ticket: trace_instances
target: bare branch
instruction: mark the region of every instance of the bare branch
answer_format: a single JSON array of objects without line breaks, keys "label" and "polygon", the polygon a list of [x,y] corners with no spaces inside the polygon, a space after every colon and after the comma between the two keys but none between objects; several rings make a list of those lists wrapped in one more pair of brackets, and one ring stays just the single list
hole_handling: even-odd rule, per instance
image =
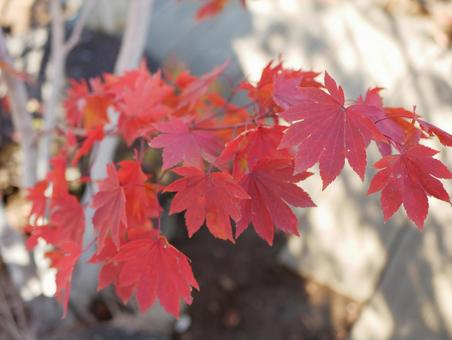
[{"label": "bare branch", "polygon": [[[53,131],[56,124],[61,94],[64,84],[65,49],[64,48],[64,20],[59,0],[50,0],[51,26],[51,47],[50,68],[51,74],[48,91],[45,96],[44,105],[44,130],[49,131]],[[51,147],[53,139],[53,132],[44,135],[39,144],[38,173],[38,178],[43,178],[49,170],[49,161],[51,154]]]},{"label": "bare branch", "polygon": [[127,25],[123,37],[120,52],[115,67],[115,73],[119,74],[129,69],[137,67],[143,55],[151,13],[152,7],[154,0],[135,0],[129,4],[129,7],[127,17]]},{"label": "bare branch", "polygon": [[[30,115],[26,108],[28,97],[25,85],[21,79],[7,72],[3,72],[2,74],[6,84],[9,99],[10,99],[12,118],[15,129],[18,133],[21,150],[23,154],[23,168],[22,181],[23,187],[29,187],[33,186],[36,180],[36,156],[37,152],[36,145],[35,132],[32,127],[32,120]],[[0,29],[0,59],[6,63],[12,65],[12,61],[7,51],[5,37]]]},{"label": "bare branch", "polygon": [[67,40],[64,46],[64,54],[67,55],[76,45],[80,41],[81,35],[85,26],[88,17],[94,5],[94,1],[84,1],[79,17],[74,27],[70,36]]}]

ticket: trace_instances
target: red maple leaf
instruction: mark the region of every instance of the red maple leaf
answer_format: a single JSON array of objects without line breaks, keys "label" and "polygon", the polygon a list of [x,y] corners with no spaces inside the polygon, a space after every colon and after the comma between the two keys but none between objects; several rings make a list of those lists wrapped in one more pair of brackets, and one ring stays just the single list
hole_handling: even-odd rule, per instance
[{"label": "red maple leaf", "polygon": [[[415,114],[400,108],[383,108],[383,101],[380,95],[381,88],[373,88],[368,90],[364,98],[358,98],[358,103],[367,105],[373,109],[363,111],[372,121],[381,133],[389,139],[376,142],[380,152],[383,156],[385,156],[392,153],[391,146],[394,142],[396,146],[404,143],[406,136],[406,130],[410,124],[404,119],[415,119]],[[371,138],[366,138],[366,145],[370,144]]]},{"label": "red maple leaf", "polygon": [[179,102],[178,109],[185,107],[188,107],[189,112],[193,108],[200,99],[200,98],[206,94],[210,86],[224,71],[227,67],[229,63],[227,60],[226,62],[219,66],[215,68],[211,71],[197,78],[188,84],[182,91],[179,97]]},{"label": "red maple leaf", "polygon": [[126,199],[123,187],[120,184],[117,171],[114,164],[107,164],[107,177],[103,180],[99,182],[99,191],[94,195],[92,205],[95,210],[93,218],[93,223],[98,232],[98,241],[99,249],[103,249],[106,237],[110,234],[113,241],[117,247],[119,247],[121,238],[127,228]]},{"label": "red maple leaf", "polygon": [[284,149],[278,149],[286,127],[276,125],[271,127],[259,127],[247,130],[228,143],[216,161],[216,165],[223,166],[229,161],[233,161],[233,173],[234,177],[239,178],[244,173],[249,172],[259,160],[263,158],[281,158],[290,156],[288,150]]},{"label": "red maple leaf", "polygon": [[231,226],[230,217],[235,221],[239,220],[241,216],[239,207],[239,203],[244,199],[249,199],[249,195],[237,184],[229,174],[222,172],[206,173],[194,167],[183,167],[172,170],[177,174],[184,177],[170,184],[165,188],[164,192],[177,192],[172,201],[170,210],[170,214],[181,212],[186,210],[185,217],[188,233],[190,237],[199,230],[205,220],[208,229],[215,237],[226,240],[234,241]]},{"label": "red maple leaf", "polygon": [[132,287],[136,289],[136,296],[141,311],[144,311],[151,307],[157,298],[166,311],[177,317],[179,316],[179,303],[182,298],[187,304],[191,304],[192,300],[191,292],[193,287],[199,290],[199,286],[193,275],[188,258],[167,242],[165,237],[159,235],[157,231],[151,230],[147,237],[133,240],[122,245],[113,260],[119,262],[121,266],[121,270],[117,279],[117,285],[127,287]]},{"label": "red maple leaf", "polygon": [[63,244],[66,242],[73,242],[78,244],[82,244],[85,227],[85,216],[83,207],[75,196],[66,193],[52,198],[50,213],[50,222],[49,224],[57,229],[57,244]]},{"label": "red maple leaf", "polygon": [[328,90],[329,94],[317,88],[299,88],[300,98],[296,105],[292,106],[285,111],[281,113],[282,117],[291,122],[295,122],[289,127],[281,141],[280,147],[285,148],[293,146],[298,146],[295,162],[295,170],[297,174],[303,172],[318,162],[324,189],[337,177],[343,168],[346,158],[354,171],[363,179],[367,162],[366,157],[366,140],[371,139],[378,141],[385,139],[365,113],[366,110],[373,110],[369,105],[355,104],[344,108],[345,99],[343,89],[325,72],[325,85]]},{"label": "red maple leaf", "polygon": [[104,131],[103,127],[99,127],[88,131],[86,137],[81,146],[77,151],[72,161],[72,165],[76,165],[80,159],[82,157],[88,154],[91,150],[96,142],[101,141],[104,137]]},{"label": "red maple leaf", "polygon": [[68,242],[62,246],[46,253],[46,257],[50,259],[51,263],[51,267],[57,269],[56,280],[56,297],[57,299],[63,307],[63,318],[65,317],[69,300],[72,276],[76,264],[81,254],[81,248],[80,244],[73,242]]},{"label": "red maple leaf", "polygon": [[28,192],[26,198],[31,201],[32,205],[30,210],[29,217],[34,217],[32,218],[37,219],[45,216],[47,205],[47,198],[45,195],[45,191],[47,190],[49,183],[47,180],[41,180],[36,183],[33,187],[28,189]]},{"label": "red maple leaf", "polygon": [[402,203],[409,218],[417,225],[419,229],[423,229],[425,219],[428,213],[428,195],[450,203],[450,199],[442,184],[437,178],[452,178],[452,174],[442,162],[432,157],[439,152],[419,144],[412,144],[404,148],[400,154],[386,156],[373,165],[379,170],[371,182],[368,192],[369,195],[381,190],[381,201],[385,222],[399,209]]},{"label": "red maple leaf", "polygon": [[210,131],[197,130],[191,129],[188,123],[181,119],[173,118],[166,122],[155,124],[156,129],[162,133],[151,141],[150,146],[154,148],[163,148],[163,170],[170,168],[182,162],[186,165],[195,166],[202,166],[202,159],[212,162],[222,145],[221,141]]},{"label": "red maple leaf", "polygon": [[102,126],[108,122],[107,110],[111,103],[111,98],[105,93],[103,84],[99,78],[95,78],[90,81],[91,91],[87,81],[79,81],[71,80],[67,98],[64,102],[64,106],[66,110],[66,116],[68,123],[72,126],[77,127],[81,125],[87,129],[93,129]]},{"label": "red maple leaf", "polygon": [[438,139],[444,146],[448,146],[451,147],[452,145],[452,135],[445,131],[439,128],[434,125],[419,119],[418,121],[420,126],[422,130],[428,134],[430,136],[431,136],[435,135]]},{"label": "red maple leaf", "polygon": [[203,20],[216,15],[220,13],[226,6],[229,2],[229,0],[207,0],[207,3],[202,6],[197,12],[196,15],[196,19],[199,20]]},{"label": "red maple leaf", "polygon": [[137,160],[124,160],[119,163],[120,168],[118,172],[119,182],[123,188],[126,201],[126,214],[129,228],[134,226],[136,227],[148,223],[150,218],[155,218],[159,216],[160,206],[157,199],[157,195],[155,187],[151,183],[147,183],[148,177],[141,169],[141,163]]},{"label": "red maple leaf", "polygon": [[299,235],[296,216],[288,205],[299,207],[314,207],[315,205],[307,193],[296,185],[297,182],[308,177],[310,173],[303,173],[297,176],[293,176],[294,168],[292,159],[261,159],[253,168],[250,173],[241,178],[239,183],[251,197],[251,200],[243,200],[241,203],[241,218],[237,224],[236,237],[243,233],[251,222],[258,235],[272,245],[275,227],[287,233]]},{"label": "red maple leaf", "polygon": [[101,290],[111,284],[113,284],[115,288],[115,292],[124,304],[128,302],[132,295],[135,287],[132,284],[127,286],[121,286],[121,282],[119,281],[119,275],[123,264],[116,260],[115,257],[118,253],[116,246],[110,238],[107,238],[102,249],[93,255],[89,261],[91,263],[102,263],[99,275],[97,290]]},{"label": "red maple leaf", "polygon": [[314,79],[320,74],[314,71],[288,70],[282,69],[280,73],[273,76],[273,87],[272,98],[279,107],[285,110],[292,106],[296,105],[299,101],[304,99],[304,94],[299,91],[300,87],[320,88],[324,87]]},{"label": "red maple leaf", "polygon": [[160,71],[152,76],[144,69],[136,77],[134,86],[130,88],[121,89],[121,96],[118,104],[116,105],[120,112],[118,128],[129,146],[137,137],[146,137],[150,132],[154,131],[153,123],[157,122],[168,115],[171,110],[164,102],[165,98],[173,92],[172,88],[163,82]]}]

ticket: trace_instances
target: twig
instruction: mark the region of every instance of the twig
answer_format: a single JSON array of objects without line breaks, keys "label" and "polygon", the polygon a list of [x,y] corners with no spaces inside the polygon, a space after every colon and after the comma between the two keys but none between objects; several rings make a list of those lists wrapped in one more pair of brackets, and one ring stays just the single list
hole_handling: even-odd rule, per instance
[{"label": "twig", "polygon": [[64,54],[67,55],[72,49],[79,42],[85,25],[89,15],[94,5],[94,1],[84,1],[79,17],[74,27],[70,36],[67,40],[64,46]]},{"label": "twig", "polygon": [[[50,0],[51,28],[51,54],[50,59],[52,72],[49,83],[50,88],[49,92],[44,101],[44,130],[49,131],[53,131],[56,125],[58,108],[60,102],[60,98],[64,83],[65,50],[64,45],[64,20],[59,0]],[[51,154],[51,147],[53,139],[53,133],[51,132],[42,136],[39,144],[38,163],[38,178],[44,178],[49,169],[49,162]]]},{"label": "twig", "polygon": [[[32,127],[32,118],[26,108],[27,98],[27,94],[25,85],[23,81],[7,72],[3,72],[2,75],[5,81],[11,106],[11,112],[15,129],[19,136],[19,142],[23,156],[23,166],[22,183],[23,187],[29,187],[33,186],[36,180],[36,164],[37,150],[35,140],[35,133]],[[0,59],[7,64],[12,64],[12,61],[7,52],[6,41],[1,30],[0,31]]]}]

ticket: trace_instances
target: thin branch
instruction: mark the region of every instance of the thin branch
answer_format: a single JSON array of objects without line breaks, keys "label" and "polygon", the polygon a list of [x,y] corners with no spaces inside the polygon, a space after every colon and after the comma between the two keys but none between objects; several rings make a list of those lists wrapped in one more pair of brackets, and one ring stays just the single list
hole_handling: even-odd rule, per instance
[{"label": "thin branch", "polygon": [[80,40],[81,36],[87,20],[92,9],[95,1],[84,1],[82,9],[81,9],[79,17],[74,27],[70,36],[67,40],[64,46],[64,54],[67,55],[77,44]]},{"label": "thin branch", "polygon": [[[32,126],[32,119],[30,114],[27,110],[26,105],[28,97],[24,82],[19,78],[7,72],[1,72],[6,84],[8,96],[11,106],[11,112],[15,129],[19,136],[19,142],[23,156],[23,164],[22,183],[23,187],[29,187],[33,186],[36,180],[36,165],[37,149],[35,141],[35,132]],[[12,61],[7,51],[5,38],[2,31],[0,29],[0,60],[7,64],[12,65]]]},{"label": "thin branch", "polygon": [[[61,94],[64,84],[65,49],[64,48],[64,18],[62,12],[61,5],[59,0],[50,0],[51,28],[51,55],[50,59],[51,73],[49,84],[50,89],[44,101],[44,130],[49,131],[53,131],[56,125],[57,117]],[[51,149],[53,138],[53,132],[44,135],[39,144],[38,169],[38,178],[44,178],[49,169],[49,162],[51,155]]]}]

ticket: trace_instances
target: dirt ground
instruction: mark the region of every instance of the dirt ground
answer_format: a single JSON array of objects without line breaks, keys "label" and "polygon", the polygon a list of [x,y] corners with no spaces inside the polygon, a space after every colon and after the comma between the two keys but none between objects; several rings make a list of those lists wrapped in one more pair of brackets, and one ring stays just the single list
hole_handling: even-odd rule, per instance
[{"label": "dirt ground", "polygon": [[214,238],[204,230],[189,239],[181,233],[173,241],[174,245],[191,258],[194,272],[202,290],[194,293],[194,302],[187,312],[191,325],[185,332],[173,334],[175,340],[213,339],[345,339],[354,320],[358,314],[357,304],[315,283],[306,281],[281,266],[277,260],[279,250],[285,245],[285,237],[279,233],[274,244],[271,248],[250,229],[242,235],[235,245]]}]

